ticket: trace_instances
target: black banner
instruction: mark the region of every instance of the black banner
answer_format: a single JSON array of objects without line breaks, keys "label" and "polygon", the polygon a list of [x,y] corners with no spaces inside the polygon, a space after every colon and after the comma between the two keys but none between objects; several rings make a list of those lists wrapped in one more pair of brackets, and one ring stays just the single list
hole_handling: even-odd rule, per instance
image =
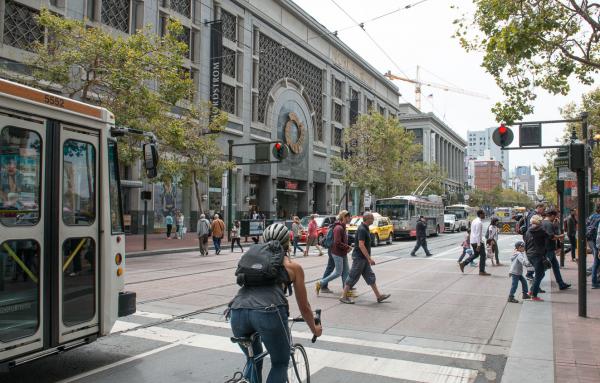
[{"label": "black banner", "polygon": [[[210,62],[210,99],[213,108],[221,109],[221,93],[222,71],[223,40],[222,37],[222,20],[215,20],[211,24]],[[215,116],[215,112],[211,113],[211,118]]]}]

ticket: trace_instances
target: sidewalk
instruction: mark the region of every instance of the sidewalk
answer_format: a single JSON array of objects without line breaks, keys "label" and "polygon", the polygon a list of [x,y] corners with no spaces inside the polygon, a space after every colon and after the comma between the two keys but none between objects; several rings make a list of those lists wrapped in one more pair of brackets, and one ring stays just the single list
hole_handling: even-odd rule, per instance
[{"label": "sidewalk", "polygon": [[[126,255],[129,257],[134,257],[174,253],[192,251],[199,251],[198,240],[196,233],[189,233],[184,236],[184,239],[176,239],[173,233],[171,239],[167,239],[164,233],[158,234],[147,234],[147,250],[143,250],[143,234],[130,235],[126,235],[125,241],[126,245]],[[241,243],[244,248],[253,243],[250,237],[245,244],[245,238],[241,238]],[[224,237],[221,243],[224,249],[230,246],[230,242]],[[212,239],[209,238],[209,249],[213,249]]]},{"label": "sidewalk", "polygon": [[[577,264],[566,258],[564,267],[561,271],[564,280],[572,284],[573,288],[567,291],[559,291],[557,285],[553,282],[552,295],[552,307],[554,350],[555,374],[556,382],[600,382],[600,290],[591,290],[590,278],[587,279],[587,318],[579,318],[578,313]],[[587,265],[591,265],[591,259],[588,255]]]}]

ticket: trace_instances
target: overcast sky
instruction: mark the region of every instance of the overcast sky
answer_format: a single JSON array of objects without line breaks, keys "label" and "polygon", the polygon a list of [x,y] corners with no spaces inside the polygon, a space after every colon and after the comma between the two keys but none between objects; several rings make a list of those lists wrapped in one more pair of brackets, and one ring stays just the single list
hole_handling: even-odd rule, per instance
[{"label": "overcast sky", "polygon": [[[389,70],[401,76],[415,77],[417,64],[421,67],[421,80],[447,84],[471,91],[486,94],[490,99],[477,98],[429,87],[422,88],[422,111],[433,112],[465,139],[468,130],[478,130],[497,125],[490,110],[494,103],[502,99],[502,95],[491,76],[481,66],[482,54],[465,52],[456,39],[451,38],[455,31],[453,21],[464,12],[473,12],[474,8],[471,0],[426,0],[409,8],[371,22],[373,18],[410,4],[415,4],[420,0],[334,0],[341,6],[358,22],[365,22],[365,29],[392,59],[395,64],[380,51],[365,32],[358,27],[348,28],[354,25],[353,21],[336,7],[332,0],[293,0],[331,31],[341,30],[337,36],[383,74]],[[540,90],[535,106],[535,113],[524,120],[538,120],[561,119],[559,108],[571,102],[581,100],[581,94],[592,89],[573,82],[571,93],[567,96],[552,96]],[[510,168],[520,165],[535,165],[543,162],[543,150],[528,150],[510,152]],[[402,95],[401,102],[415,103],[414,85],[399,81],[395,81]],[[565,127],[557,125],[549,125],[543,129],[544,144],[552,144]],[[458,6],[459,10],[451,9],[452,5]],[[519,142],[516,137],[513,145]]]}]

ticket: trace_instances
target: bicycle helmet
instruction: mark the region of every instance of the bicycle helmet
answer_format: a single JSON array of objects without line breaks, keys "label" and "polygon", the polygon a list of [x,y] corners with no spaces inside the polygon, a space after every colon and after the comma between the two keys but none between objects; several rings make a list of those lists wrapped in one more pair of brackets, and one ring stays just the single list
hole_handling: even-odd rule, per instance
[{"label": "bicycle helmet", "polygon": [[275,223],[268,226],[263,232],[263,238],[265,242],[274,241],[279,241],[284,247],[289,245],[290,237],[289,233],[289,229],[284,225],[279,223]]}]

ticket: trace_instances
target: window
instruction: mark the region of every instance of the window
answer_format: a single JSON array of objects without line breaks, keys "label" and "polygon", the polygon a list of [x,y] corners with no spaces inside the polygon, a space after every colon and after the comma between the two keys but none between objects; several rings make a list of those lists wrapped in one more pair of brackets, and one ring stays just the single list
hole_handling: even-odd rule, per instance
[{"label": "window", "polygon": [[95,240],[89,237],[80,237],[78,238],[70,238],[64,241],[62,248],[62,299],[63,303],[62,308],[62,321],[65,326],[72,326],[92,320],[95,314],[96,308],[96,301],[95,294],[96,286],[95,275],[97,269],[96,264]]},{"label": "window", "polygon": [[236,114],[236,88],[232,86],[226,84],[222,84],[222,109],[227,112],[231,114]]},{"label": "window", "polygon": [[235,51],[224,47],[223,48],[222,60],[223,64],[223,74],[230,76],[228,77],[236,78],[236,71],[237,55]]},{"label": "window", "polygon": [[337,123],[342,123],[342,106],[339,104],[334,102],[334,121],[339,122]]},{"label": "window", "polygon": [[0,341],[5,343],[35,334],[39,326],[39,293],[40,261],[41,253],[39,243],[32,239],[21,239],[4,241],[0,246],[0,258],[2,262],[2,272],[0,276],[0,325]]},{"label": "window", "polygon": [[118,161],[117,142],[110,140],[108,142],[108,162],[109,184],[109,196],[111,224],[111,234],[118,234],[123,233],[123,220],[121,200],[121,194],[119,172]]},{"label": "window", "polygon": [[189,18],[191,14],[191,0],[170,0],[170,8],[180,14]]},{"label": "window", "polygon": [[104,24],[129,34],[130,8],[130,0],[102,0],[101,19]]},{"label": "window", "polygon": [[40,215],[41,187],[41,152],[42,142],[40,136],[35,131],[9,126],[2,129],[0,137],[0,222],[6,226],[32,226],[38,223]]},{"label": "window", "polygon": [[342,97],[342,83],[340,80],[334,79],[334,97],[341,99]]},{"label": "window", "polygon": [[67,225],[75,225],[88,226],[94,223],[96,216],[95,184],[96,154],[94,146],[89,143],[68,139],[63,146],[63,178],[62,193],[63,203],[62,212],[63,222]]},{"label": "window", "polygon": [[237,42],[237,17],[232,14],[224,10],[221,11],[222,27],[223,37],[233,42]]},{"label": "window", "polygon": [[337,127],[334,127],[333,130],[334,131],[333,144],[334,146],[341,147],[342,145],[342,129]]},{"label": "window", "polygon": [[43,41],[44,31],[35,21],[35,17],[39,13],[34,10],[13,1],[8,1],[5,5],[3,39],[3,43],[19,49],[27,50],[31,51],[34,43]]}]

